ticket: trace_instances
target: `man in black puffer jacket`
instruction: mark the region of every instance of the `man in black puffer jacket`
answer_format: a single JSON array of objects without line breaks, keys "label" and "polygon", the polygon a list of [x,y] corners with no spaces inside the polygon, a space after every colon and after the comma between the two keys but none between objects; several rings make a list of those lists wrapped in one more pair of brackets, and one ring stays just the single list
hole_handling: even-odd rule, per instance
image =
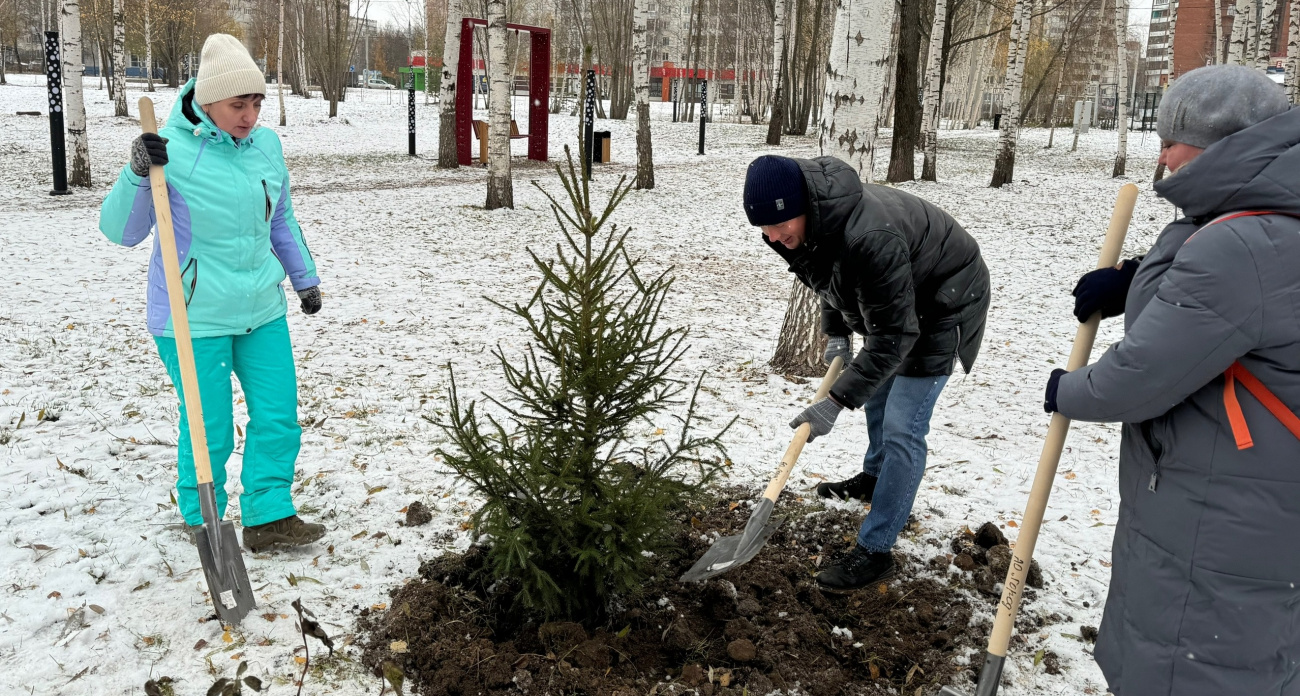
[{"label": "man in black puffer jacket", "polygon": [[[861,473],[846,481],[818,486],[822,497],[859,498],[873,503],[852,553],[817,576],[820,586],[831,591],[850,591],[891,576],[895,571],[891,550],[908,517],[925,468],[926,437],[933,408],[958,358],[968,373],[979,350],[989,304],[990,279],[976,242],[949,214],[926,201],[892,188],[862,183],[853,167],[831,156],[809,160],[763,155],[748,166],[744,197],[749,223],[760,228],[767,243],[790,264],[790,270],[821,298],[823,332],[828,336],[827,363],[842,355],[848,366],[832,386],[829,397],[805,409],[790,425],[810,424],[810,441],[830,432],[841,410],[865,407],[870,442]],[[850,363],[850,334],[864,335],[864,347]]]}]

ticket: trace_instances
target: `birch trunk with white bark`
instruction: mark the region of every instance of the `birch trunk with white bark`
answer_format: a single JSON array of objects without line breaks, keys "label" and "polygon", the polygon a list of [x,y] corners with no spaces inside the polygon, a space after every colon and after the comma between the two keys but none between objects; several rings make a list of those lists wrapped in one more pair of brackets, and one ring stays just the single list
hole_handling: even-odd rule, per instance
[{"label": "birch trunk with white bark", "polygon": [[151,0],[144,0],[144,29],[145,51],[146,91],[151,93],[155,91],[154,85],[153,68],[151,10]]},{"label": "birch trunk with white bark", "polygon": [[1289,22],[1286,71],[1286,86],[1288,95],[1292,105],[1300,101],[1300,78],[1298,74],[1300,70],[1300,0],[1291,0],[1289,11]]},{"label": "birch trunk with white bark", "polygon": [[279,124],[282,128],[287,125],[287,120],[283,89],[284,75],[283,67],[284,55],[284,34],[285,0],[279,0],[278,34],[277,55],[277,89],[279,109]]},{"label": "birch trunk with white bark", "polygon": [[784,71],[787,56],[786,43],[786,0],[775,0],[773,32],[774,39],[773,52],[772,87],[772,101],[767,139],[767,145],[780,145],[781,133],[784,117],[785,102],[787,98],[784,87],[785,78]]},{"label": "birch trunk with white bark", "polygon": [[[650,120],[649,79],[649,66],[646,59],[647,45],[647,0],[634,0],[633,19],[633,58],[632,62],[637,125],[637,166],[635,184],[635,189],[653,189],[655,185]],[[736,93],[738,103],[740,95]]]},{"label": "birch trunk with white bark", "polygon": [[870,181],[873,175],[876,137],[884,106],[883,101],[887,79],[894,9],[893,0],[835,0],[835,21],[828,61],[818,137],[820,154],[839,158],[854,167],[863,181]]},{"label": "birch trunk with white bark", "polygon": [[942,56],[947,9],[947,0],[936,0],[929,45],[923,102],[921,141],[924,156],[921,179],[925,181],[936,181],[937,131],[940,118],[940,79]]},{"label": "birch trunk with white bark", "polygon": [[1214,30],[1214,51],[1213,62],[1215,65],[1224,63],[1224,49],[1222,15],[1222,4],[1223,0],[1214,0],[1213,4],[1214,20],[1215,25]]},{"label": "birch trunk with white bark", "polygon": [[123,4],[123,0],[113,0],[112,9],[113,36],[112,43],[113,71],[112,77],[114,89],[115,116],[122,117],[129,116],[126,93],[125,22]]},{"label": "birch trunk with white bark", "polygon": [[460,47],[461,13],[461,0],[447,0],[447,18],[445,27],[443,57],[441,73],[439,115],[440,113],[438,167],[452,169],[459,167],[457,146],[456,121],[456,88]]},{"label": "birch trunk with white bark", "polygon": [[1032,0],[1017,0],[1013,13],[1004,86],[1001,129],[993,174],[990,187],[1000,187],[1014,180],[1015,151],[1018,139],[1019,114],[1025,64],[1025,44],[1028,33],[1026,25]]},{"label": "birch trunk with white bark", "polygon": [[1115,0],[1115,31],[1117,42],[1117,55],[1116,72],[1118,79],[1116,125],[1118,136],[1117,153],[1112,172],[1112,177],[1120,177],[1126,173],[1128,122],[1130,99],[1128,84],[1127,54],[1126,45],[1129,4],[1128,0]]},{"label": "birch trunk with white bark", "polygon": [[1271,62],[1271,56],[1274,39],[1274,31],[1279,19],[1277,15],[1280,9],[1280,3],[1276,0],[1262,0],[1260,19],[1258,25],[1258,42],[1256,47],[1255,64],[1257,70],[1266,71]]},{"label": "birch trunk with white bark", "polygon": [[1253,5],[1252,0],[1237,0],[1234,8],[1233,19],[1233,24],[1230,37],[1227,62],[1233,64],[1244,64],[1246,53],[1246,46],[1248,41],[1247,30],[1248,23],[1246,19],[1248,13],[1253,11]]},{"label": "birch trunk with white bark", "polygon": [[71,143],[72,157],[68,183],[76,186],[90,188],[91,182],[89,151],[82,83],[83,74],[81,32],[81,12],[78,0],[63,0],[60,7],[61,43],[61,57],[63,64],[64,111],[67,136]]},{"label": "birch trunk with white bark", "polygon": [[486,4],[488,69],[490,85],[489,108],[489,144],[488,181],[485,209],[492,210],[504,207],[514,208],[511,172],[510,143],[510,127],[511,113],[509,76],[510,72],[507,55],[506,0],[487,0]]}]

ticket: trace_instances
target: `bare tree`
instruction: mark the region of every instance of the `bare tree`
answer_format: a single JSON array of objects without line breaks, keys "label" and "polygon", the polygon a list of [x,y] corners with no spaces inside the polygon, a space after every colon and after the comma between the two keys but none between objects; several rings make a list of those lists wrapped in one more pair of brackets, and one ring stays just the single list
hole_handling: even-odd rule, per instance
[{"label": "bare tree", "polygon": [[1117,153],[1112,172],[1112,177],[1120,177],[1126,173],[1127,141],[1129,127],[1128,118],[1130,103],[1128,84],[1127,53],[1127,24],[1129,8],[1128,0],[1115,0],[1115,32],[1118,46],[1116,68],[1116,73],[1118,78],[1116,124],[1118,135]]},{"label": "bare tree", "polygon": [[125,79],[126,68],[125,47],[125,20],[123,8],[123,0],[113,0],[112,9],[113,36],[112,43],[113,73],[115,115],[120,117],[129,116],[126,94]]},{"label": "bare tree", "polygon": [[284,58],[284,32],[285,10],[285,0],[279,0],[278,34],[277,47],[277,91],[279,107],[279,124],[282,128],[287,125],[287,118],[284,97],[284,90],[283,86],[284,78],[283,64]]},{"label": "bare tree", "polygon": [[768,133],[766,141],[768,145],[780,145],[786,95],[784,87],[785,75],[788,53],[786,46],[786,21],[787,7],[786,0],[775,0],[773,16],[773,35],[774,39],[772,79],[772,102]]},{"label": "bare tree", "polygon": [[73,155],[69,181],[71,185],[89,188],[91,184],[89,149],[82,86],[82,77],[84,73],[82,58],[80,5],[78,0],[62,0],[60,11],[61,19],[61,54],[62,58],[65,124],[68,138],[71,142]]},{"label": "bare tree", "polygon": [[348,68],[360,33],[358,23],[353,22],[349,0],[304,0],[304,25],[313,27],[312,31],[301,30],[305,37],[307,58],[320,84],[322,95],[328,102],[328,117],[333,118],[338,115],[338,104],[345,97],[349,74]]},{"label": "bare tree", "polygon": [[1214,52],[1212,60],[1214,64],[1222,64],[1224,61],[1224,50],[1222,16],[1222,4],[1223,0],[1213,0],[1214,26]]},{"label": "bare tree", "polygon": [[1255,67],[1261,71],[1266,71],[1271,63],[1271,57],[1274,40],[1274,31],[1280,20],[1278,14],[1281,6],[1278,0],[1261,0],[1261,6],[1258,27],[1258,41],[1255,58]]},{"label": "bare tree", "polygon": [[1255,6],[1254,0],[1237,0],[1234,12],[1230,43],[1228,62],[1235,64],[1244,65],[1248,59],[1248,52],[1247,47],[1250,40],[1250,18],[1254,16]]},{"label": "bare tree", "polygon": [[1004,90],[1002,122],[994,170],[990,187],[1000,187],[1014,180],[1015,151],[1018,139],[1020,103],[1025,64],[1025,46],[1028,33],[1026,25],[1032,0],[1017,0],[1015,5],[1009,42]]},{"label": "bare tree", "polygon": [[1289,98],[1293,105],[1300,101],[1300,78],[1296,77],[1300,69],[1300,0],[1291,0],[1289,11],[1289,25],[1287,51],[1286,76],[1286,85]]},{"label": "bare tree", "polygon": [[899,0],[897,21],[899,28],[898,42],[894,54],[896,72],[893,87],[893,132],[887,181],[896,183],[915,180],[915,150],[920,133],[921,113],[918,90],[920,38],[922,26],[921,19],[921,6],[924,0]]},{"label": "bare tree", "polygon": [[819,147],[821,154],[834,156],[854,166],[862,180],[871,181],[873,174],[876,136],[883,113],[883,100],[888,75],[882,68],[887,63],[890,52],[894,5],[891,0],[835,0],[836,15],[826,75],[826,85],[819,129]]},{"label": "bare tree", "polygon": [[461,0],[447,0],[447,16],[444,36],[443,59],[440,93],[439,156],[438,167],[452,169],[459,167],[457,144],[456,121],[456,95],[460,46],[462,13]]},{"label": "bare tree", "polygon": [[489,210],[505,207],[514,208],[510,153],[510,102],[509,67],[507,57],[506,0],[488,0],[486,5],[488,66],[490,84],[489,111],[489,156],[487,193],[485,207]]},{"label": "bare tree", "polygon": [[937,137],[938,122],[940,118],[940,75],[943,55],[943,40],[947,18],[947,0],[936,0],[928,50],[928,62],[923,102],[922,125],[922,142],[924,157],[921,179],[927,181],[936,181]]},{"label": "bare tree", "polygon": [[146,86],[146,91],[151,93],[155,91],[154,85],[153,66],[153,48],[151,14],[151,0],[144,0],[143,4],[144,16],[145,67],[147,88]]},{"label": "bare tree", "polygon": [[633,49],[633,68],[634,86],[637,116],[637,168],[635,182],[635,189],[651,189],[655,187],[650,118],[649,85],[649,67],[646,60],[647,0],[634,0]]}]

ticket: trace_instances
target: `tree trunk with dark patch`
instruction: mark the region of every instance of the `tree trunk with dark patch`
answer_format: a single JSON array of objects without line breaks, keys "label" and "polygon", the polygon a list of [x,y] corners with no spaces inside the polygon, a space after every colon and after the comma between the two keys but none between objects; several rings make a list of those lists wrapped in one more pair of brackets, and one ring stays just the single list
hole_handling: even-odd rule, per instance
[{"label": "tree trunk with dark patch", "polygon": [[920,137],[921,109],[918,90],[921,23],[921,0],[901,0],[899,36],[896,58],[893,137],[890,161],[886,179],[892,183],[915,180],[915,152]]},{"label": "tree trunk with dark patch", "polygon": [[782,373],[804,376],[820,376],[826,372],[823,363],[826,339],[820,330],[820,302],[816,294],[799,281],[795,279],[790,296],[776,350],[768,365]]}]

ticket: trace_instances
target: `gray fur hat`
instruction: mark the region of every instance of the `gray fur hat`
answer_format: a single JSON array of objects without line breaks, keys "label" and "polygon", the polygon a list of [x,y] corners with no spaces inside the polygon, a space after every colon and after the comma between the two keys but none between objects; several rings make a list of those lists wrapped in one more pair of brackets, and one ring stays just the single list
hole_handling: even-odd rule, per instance
[{"label": "gray fur hat", "polygon": [[1224,64],[1197,68],[1177,78],[1165,94],[1159,107],[1157,119],[1157,133],[1162,140],[1182,143],[1203,149],[1226,137],[1288,110],[1290,106],[1284,89],[1258,70],[1239,65]]}]

